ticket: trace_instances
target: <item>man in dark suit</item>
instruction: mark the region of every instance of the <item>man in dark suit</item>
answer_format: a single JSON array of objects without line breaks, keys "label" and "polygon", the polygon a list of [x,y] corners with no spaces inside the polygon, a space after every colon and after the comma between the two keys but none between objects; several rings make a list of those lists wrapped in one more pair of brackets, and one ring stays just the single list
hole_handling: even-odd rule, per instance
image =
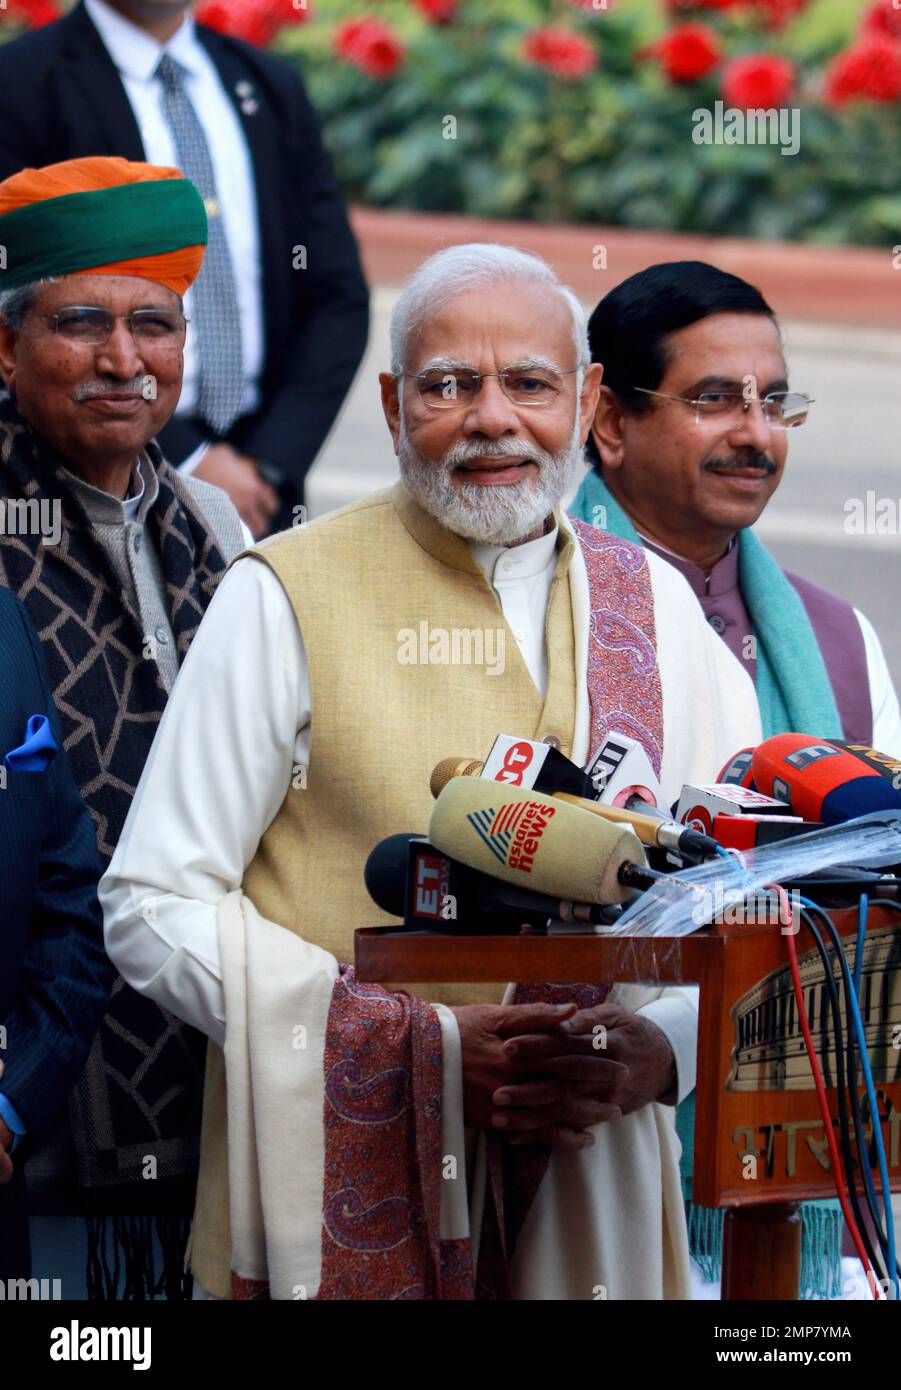
[{"label": "man in dark suit", "polygon": [[340,193],[321,143],[318,122],[299,78],[282,60],[192,22],[188,0],[82,0],[65,18],[0,47],[0,181],[19,170],[97,153],[179,167],[202,190],[212,233],[202,277],[185,307],[191,326],[186,347],[185,384],[177,412],[158,439],[171,463],[225,489],[256,537],[297,521],[304,479],[338,413],[366,345],[368,294]]},{"label": "man in dark suit", "polygon": [[94,825],[77,789],[61,745],[61,733],[37,636],[21,603],[10,591],[0,588],[0,880],[2,891],[0,963],[0,1280],[29,1276],[28,1228],[21,1167],[35,1139],[48,1135],[80,1073],[107,1002],[115,971],[103,950],[102,921],[95,888],[103,867],[96,849]]}]

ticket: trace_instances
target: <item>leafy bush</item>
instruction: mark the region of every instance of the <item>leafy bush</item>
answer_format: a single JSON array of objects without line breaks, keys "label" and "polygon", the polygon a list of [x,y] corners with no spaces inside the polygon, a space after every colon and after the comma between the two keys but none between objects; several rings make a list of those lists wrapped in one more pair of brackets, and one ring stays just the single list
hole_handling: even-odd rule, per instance
[{"label": "leafy bush", "polygon": [[[298,63],[321,117],[339,177],[354,200],[373,205],[507,217],[842,243],[894,244],[901,226],[897,165],[901,139],[901,87],[893,96],[890,72],[881,90],[858,101],[830,90],[832,65],[863,9],[843,0],[844,36],[833,21],[819,29],[804,0],[710,0],[705,4],[654,3],[653,8],[627,0],[562,0],[377,0],[364,6],[351,0],[311,0],[308,22],[281,32],[277,48]],[[800,152],[785,156],[778,145],[694,144],[693,112],[734,94],[768,103],[771,95],[800,112]],[[901,24],[891,33],[892,0],[879,0],[887,26],[867,42],[889,49],[901,68]],[[875,55],[863,53],[864,74],[882,71]],[[750,54],[763,55],[762,72],[747,71]],[[698,32],[694,48],[684,40],[689,26]]]},{"label": "leafy bush", "polygon": [[[901,0],[368,0],[199,0],[198,17],[213,26],[275,48],[299,67],[320,115],[338,176],[352,200],[378,206],[820,242],[894,245],[901,240],[901,197],[897,175],[901,125]],[[694,143],[696,114],[721,102],[734,109],[776,107],[801,113],[799,152],[785,155],[779,143]],[[55,0],[9,0],[0,14],[0,30],[47,22],[56,13]]]}]

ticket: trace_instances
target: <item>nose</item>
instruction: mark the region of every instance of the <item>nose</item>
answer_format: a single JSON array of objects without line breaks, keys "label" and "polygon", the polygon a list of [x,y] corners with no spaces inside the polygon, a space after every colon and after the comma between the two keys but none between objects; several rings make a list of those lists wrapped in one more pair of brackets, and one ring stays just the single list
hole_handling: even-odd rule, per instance
[{"label": "nose", "polygon": [[143,358],[133,336],[130,325],[126,319],[118,318],[114,323],[112,331],[107,342],[98,348],[96,362],[98,373],[113,376],[121,380],[129,380],[141,374],[144,369]]},{"label": "nose", "polygon": [[480,387],[466,413],[463,426],[465,434],[481,434],[495,438],[509,432],[517,433],[521,428],[521,422],[514,403],[505,393],[496,377],[488,377],[481,380]]},{"label": "nose", "polygon": [[729,444],[735,447],[751,447],[760,452],[769,452],[772,442],[772,428],[766,418],[763,402],[759,400],[753,400],[737,419],[728,434]]}]

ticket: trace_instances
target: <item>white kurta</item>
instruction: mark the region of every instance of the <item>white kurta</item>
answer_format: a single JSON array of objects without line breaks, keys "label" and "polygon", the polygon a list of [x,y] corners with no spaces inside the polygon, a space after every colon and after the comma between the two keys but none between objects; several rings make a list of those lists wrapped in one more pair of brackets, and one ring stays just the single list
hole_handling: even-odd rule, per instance
[{"label": "white kurta", "polygon": [[[108,952],[128,982],[221,1044],[225,1041],[226,1021],[216,909],[236,889],[285,796],[294,764],[307,766],[313,712],[302,638],[293,609],[274,573],[256,561],[240,560],[224,578],[192,643],[162,720],[114,858],[100,886]],[[522,1235],[515,1271],[517,1292],[524,1297],[581,1299],[627,1297],[688,1297],[688,1266],[672,1107],[655,1104],[595,1131],[595,1145],[574,1155],[555,1155]],[[649,554],[664,710],[663,793],[670,803],[686,781],[710,781],[738,748],[760,741],[759,714],[752,683],[707,623],[682,575]],[[546,688],[545,613],[555,563],[554,534],[512,549],[476,546],[473,553],[492,581],[512,633],[540,690]],[[679,1101],[695,1087],[698,994],[694,987],[619,986],[612,997],[652,1019],[666,1035],[675,1054]],[[587,578],[578,545],[570,575],[577,648],[577,709],[573,758],[584,764],[590,752],[587,665],[589,619]],[[463,1104],[459,1066],[447,1049],[444,1101],[448,1113]],[[466,1235],[467,1209],[458,1202],[449,1235]],[[447,1124],[462,1126],[462,1114],[446,1113]]]}]

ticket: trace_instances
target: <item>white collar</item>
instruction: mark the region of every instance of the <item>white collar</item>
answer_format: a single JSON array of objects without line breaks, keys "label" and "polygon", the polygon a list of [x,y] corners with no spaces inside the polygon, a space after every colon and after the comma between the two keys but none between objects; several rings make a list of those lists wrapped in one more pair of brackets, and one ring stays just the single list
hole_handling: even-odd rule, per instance
[{"label": "white collar", "polygon": [[544,572],[553,561],[558,537],[558,526],[556,520],[550,532],[529,541],[515,546],[506,546],[471,542],[473,558],[494,584],[518,582]]},{"label": "white collar", "polygon": [[190,12],[186,13],[180,27],[165,45],[161,45],[143,30],[101,0],[84,0],[86,10],[118,70],[125,76],[138,81],[151,82],[161,55],[165,52],[196,76],[203,70],[204,52],[197,38],[193,19]]},{"label": "white collar", "polygon": [[142,470],[142,461],[140,458],[130,480],[130,495],[122,501],[125,523],[136,522],[145,491],[145,485]]},{"label": "white collar", "polygon": [[[681,554],[666,547],[657,540],[646,535],[636,526],[636,531],[641,541],[651,546],[656,550],[683,563],[690,564],[694,563]],[[733,534],[721,559],[730,553],[737,543],[737,534]]]}]

